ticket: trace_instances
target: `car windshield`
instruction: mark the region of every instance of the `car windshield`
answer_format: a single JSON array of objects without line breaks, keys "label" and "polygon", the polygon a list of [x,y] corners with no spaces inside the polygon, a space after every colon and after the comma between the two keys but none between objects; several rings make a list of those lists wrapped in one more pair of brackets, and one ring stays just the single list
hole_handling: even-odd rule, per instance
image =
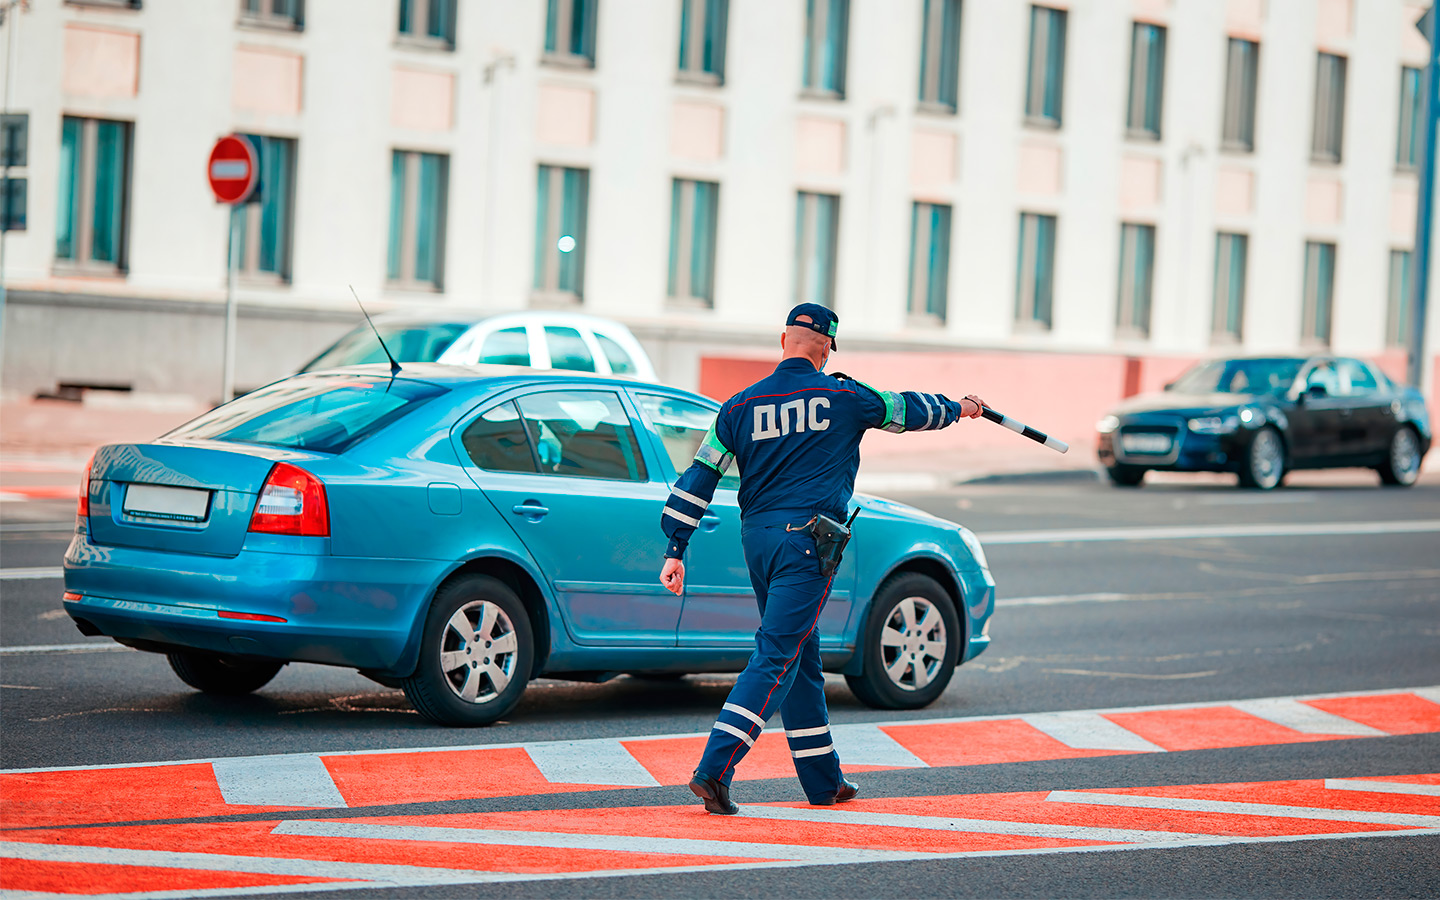
[{"label": "car windshield", "polygon": [[1298,359],[1240,359],[1236,360],[1216,360],[1199,364],[1180,376],[1171,386],[1171,390],[1181,393],[1194,394],[1220,393],[1241,394],[1283,394],[1289,389],[1303,362]]},{"label": "car windshield", "polygon": [[[467,323],[383,323],[376,323],[376,328],[390,351],[399,362],[434,362],[462,334],[472,326]],[[369,325],[362,325],[343,336],[332,346],[305,366],[302,372],[353,365],[386,362],[386,356]]]},{"label": "car windshield", "polygon": [[376,431],[417,406],[447,391],[435,384],[399,379],[359,377],[341,374],[290,378],[246,395],[213,410],[165,435],[166,439],[235,441],[339,454],[364,437]]}]

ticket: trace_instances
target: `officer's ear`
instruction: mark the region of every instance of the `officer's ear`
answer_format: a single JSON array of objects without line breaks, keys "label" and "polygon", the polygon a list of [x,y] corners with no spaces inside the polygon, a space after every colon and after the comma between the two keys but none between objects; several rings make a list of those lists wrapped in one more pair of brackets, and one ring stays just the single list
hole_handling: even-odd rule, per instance
[{"label": "officer's ear", "polygon": [[780,334],[780,345],[782,349],[782,353],[786,349],[786,342],[787,334],[783,330]]}]

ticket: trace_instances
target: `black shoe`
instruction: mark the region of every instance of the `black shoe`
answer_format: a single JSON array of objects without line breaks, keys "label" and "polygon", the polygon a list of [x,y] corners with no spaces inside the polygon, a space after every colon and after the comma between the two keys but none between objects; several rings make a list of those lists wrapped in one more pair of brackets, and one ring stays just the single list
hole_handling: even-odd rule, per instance
[{"label": "black shoe", "polygon": [[841,787],[832,794],[810,799],[811,805],[819,805],[826,806],[846,802],[853,799],[858,794],[858,784],[842,777]]},{"label": "black shoe", "polygon": [[719,815],[735,815],[738,811],[738,806],[730,800],[728,787],[710,776],[702,775],[696,771],[689,783],[689,787],[695,795],[702,800],[708,813]]}]

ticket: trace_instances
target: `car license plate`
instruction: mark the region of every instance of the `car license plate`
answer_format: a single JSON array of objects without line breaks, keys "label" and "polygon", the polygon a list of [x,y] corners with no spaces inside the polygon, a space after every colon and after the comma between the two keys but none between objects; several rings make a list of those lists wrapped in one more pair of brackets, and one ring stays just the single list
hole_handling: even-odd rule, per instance
[{"label": "car license plate", "polygon": [[1147,433],[1138,434],[1124,434],[1121,438],[1121,447],[1128,453],[1161,454],[1170,452],[1172,440],[1168,435]]},{"label": "car license plate", "polygon": [[211,492],[206,490],[139,484],[130,484],[126,490],[122,508],[126,515],[194,522],[202,521],[207,514]]}]

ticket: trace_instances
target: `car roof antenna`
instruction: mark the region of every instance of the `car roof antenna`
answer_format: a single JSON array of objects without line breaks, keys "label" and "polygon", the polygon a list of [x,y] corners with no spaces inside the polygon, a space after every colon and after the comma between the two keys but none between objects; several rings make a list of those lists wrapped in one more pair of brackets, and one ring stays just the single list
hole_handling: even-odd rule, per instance
[{"label": "car roof antenna", "polygon": [[390,352],[384,341],[364,307],[352,285],[347,285],[351,291],[367,322],[370,326],[390,363],[392,381],[401,371],[401,367]]}]

